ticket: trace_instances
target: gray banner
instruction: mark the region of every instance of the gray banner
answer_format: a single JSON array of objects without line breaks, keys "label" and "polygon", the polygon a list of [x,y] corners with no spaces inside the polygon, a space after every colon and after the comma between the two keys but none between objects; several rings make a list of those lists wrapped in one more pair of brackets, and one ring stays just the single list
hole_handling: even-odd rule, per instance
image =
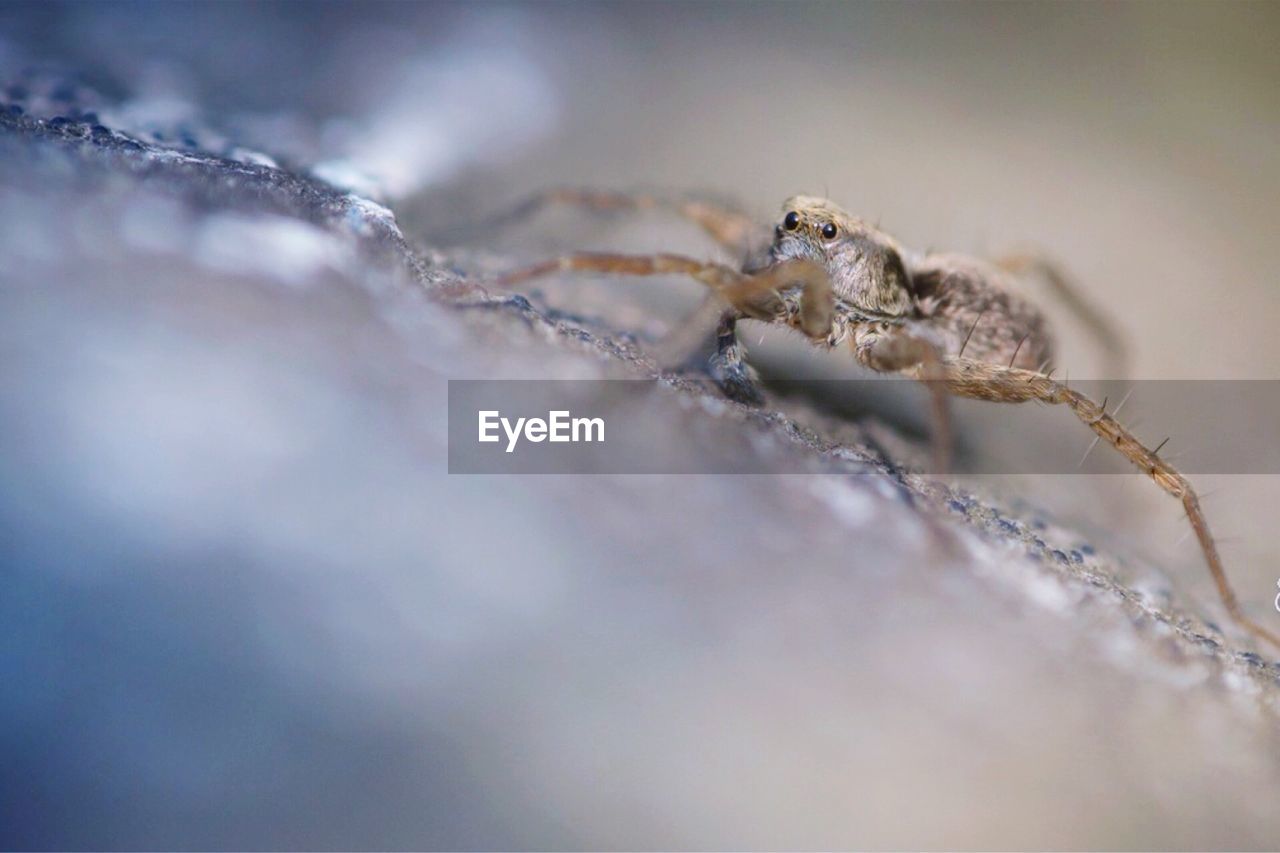
[{"label": "gray banner", "polygon": [[[450,380],[449,385],[449,472],[460,474],[501,473],[539,474],[804,473],[832,470],[816,463],[815,455],[857,458],[841,448],[883,453],[885,439],[905,450],[913,467],[928,470],[929,408],[925,388],[903,379],[771,381],[769,411],[739,406],[716,395],[646,380]],[[1280,474],[1280,380],[1148,380],[1071,382],[1071,387],[1102,403],[1150,449],[1162,444],[1160,455],[1187,474]],[[1133,467],[1105,442],[1093,443],[1094,433],[1064,406],[992,403],[954,399],[954,471],[978,474],[1114,474],[1131,472]],[[771,441],[779,452],[759,453],[760,441]]]}]

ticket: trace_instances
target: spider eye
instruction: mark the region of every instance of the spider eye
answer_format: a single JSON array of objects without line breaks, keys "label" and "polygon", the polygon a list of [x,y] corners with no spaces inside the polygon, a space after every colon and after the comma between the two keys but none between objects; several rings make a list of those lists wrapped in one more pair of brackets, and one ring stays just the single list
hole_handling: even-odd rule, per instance
[{"label": "spider eye", "polygon": [[786,214],[783,221],[783,227],[789,231],[795,231],[799,226],[800,222],[800,218],[797,212],[791,211]]},{"label": "spider eye", "polygon": [[832,240],[837,236],[838,230],[837,226],[833,223],[828,223],[823,226],[821,234],[825,240]]}]

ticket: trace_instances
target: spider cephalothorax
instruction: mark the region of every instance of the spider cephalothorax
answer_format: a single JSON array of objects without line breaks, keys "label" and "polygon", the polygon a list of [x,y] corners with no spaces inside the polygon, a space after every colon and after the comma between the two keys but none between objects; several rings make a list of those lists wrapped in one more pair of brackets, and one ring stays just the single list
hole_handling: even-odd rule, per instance
[{"label": "spider cephalothorax", "polygon": [[710,371],[730,397],[749,402],[761,402],[735,331],[743,319],[790,325],[822,348],[850,347],[857,362],[875,371],[898,373],[926,382],[934,402],[936,467],[945,471],[949,441],[946,396],[952,395],[1005,403],[1037,402],[1067,406],[1100,440],[1105,440],[1183,506],[1227,611],[1244,628],[1280,648],[1280,636],[1249,618],[1238,605],[1195,493],[1187,479],[1135,436],[1102,407],[1045,372],[1052,350],[1043,314],[1017,292],[1014,273],[1037,270],[1100,336],[1118,362],[1120,339],[1103,317],[1076,294],[1052,267],[1024,256],[991,263],[960,255],[907,252],[888,235],[823,198],[796,196],[787,200],[771,232],[737,211],[715,203],[619,193],[561,190],[542,195],[519,208],[527,214],[549,203],[567,203],[594,210],[669,209],[700,225],[719,244],[741,259],[737,268],[675,255],[570,254],[506,275],[499,282],[507,286],[542,275],[572,271],[624,275],[684,275],[703,283],[723,306]]},{"label": "spider cephalothorax", "polygon": [[806,259],[818,263],[828,271],[835,297],[870,317],[893,319],[908,317],[913,308],[910,278],[903,263],[901,249],[891,237],[847,213],[829,201],[810,196],[795,196],[784,203],[782,216],[774,231],[774,239],[769,254],[770,262],[777,263],[794,259]]}]

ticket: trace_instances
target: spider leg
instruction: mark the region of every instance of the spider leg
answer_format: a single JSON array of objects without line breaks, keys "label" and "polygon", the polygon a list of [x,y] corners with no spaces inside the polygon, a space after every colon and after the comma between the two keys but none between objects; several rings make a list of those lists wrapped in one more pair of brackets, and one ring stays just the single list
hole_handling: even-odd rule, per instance
[{"label": "spider leg", "polygon": [[[805,260],[790,260],[753,273],[742,273],[724,265],[671,254],[634,255],[605,253],[574,253],[545,261],[501,276],[496,282],[499,286],[508,287],[530,280],[559,273],[593,273],[630,276],[684,275],[702,283],[741,316],[769,322],[784,321],[796,326],[812,338],[824,338],[831,330],[833,307],[830,285],[826,272],[815,263]],[[797,286],[803,288],[803,296],[798,312],[792,315],[781,291]]]},{"label": "spider leg", "polygon": [[[730,399],[754,405],[762,403],[762,397],[755,385],[756,374],[745,361],[742,346],[736,335],[737,320],[747,318],[784,323],[797,329],[818,344],[831,345],[835,310],[834,295],[827,272],[817,264],[803,260],[790,260],[749,273],[738,274],[738,279],[719,290],[716,295],[730,306],[721,314],[715,337],[715,348],[708,365],[713,378]],[[781,292],[799,287],[799,299],[779,301]]]},{"label": "spider leg", "polygon": [[1041,373],[960,358],[943,359],[944,383],[948,391],[959,396],[990,401],[1016,403],[1031,401],[1065,405],[1088,427],[1117,450],[1139,470],[1148,475],[1157,485],[1182,503],[1225,608],[1237,624],[1280,649],[1280,635],[1250,619],[1243,611],[1231,586],[1196,493],[1186,478],[1089,398]]},{"label": "spider leg", "polygon": [[528,219],[545,209],[556,206],[575,207],[592,213],[603,213],[657,210],[673,213],[697,225],[719,245],[740,259],[768,242],[769,232],[748,215],[723,203],[685,197],[611,191],[565,188],[557,188],[538,193],[524,200],[508,211],[488,221],[485,226],[503,226]]},{"label": "spider leg", "polygon": [[[636,276],[685,275],[705,285],[724,306],[716,332],[716,349],[708,364],[710,374],[728,397],[747,404],[759,404],[762,398],[754,383],[754,372],[746,365],[736,333],[737,320],[747,318],[792,325],[816,341],[827,342],[833,326],[834,300],[826,270],[808,260],[791,260],[751,273],[742,273],[724,265],[668,254],[642,255],[579,253],[559,257],[509,273],[496,281],[501,286],[509,286],[540,277],[569,272]],[[799,300],[784,299],[783,292],[800,287]],[[674,340],[685,336],[678,332],[668,337]]]},{"label": "spider leg", "polygon": [[930,394],[931,401],[933,469],[937,474],[946,474],[950,469],[950,460],[953,441],[945,366],[939,349],[932,343],[900,328],[878,329],[865,325],[855,331],[852,341],[857,360],[865,366],[880,372],[911,372],[914,377],[925,384]]},{"label": "spider leg", "polygon": [[736,333],[738,314],[731,308],[722,313],[715,331],[715,349],[708,361],[709,372],[716,383],[731,399],[751,405],[762,405],[763,398],[756,384],[758,378],[753,368],[746,362],[744,349]]},{"label": "spider leg", "polygon": [[1112,321],[1083,295],[1080,290],[1059,267],[1047,259],[1035,253],[1019,253],[1002,257],[995,261],[997,266],[1017,276],[1036,275],[1045,282],[1056,296],[1091,332],[1103,348],[1110,378],[1121,379],[1128,374],[1129,355],[1124,339]]},{"label": "spider leg", "polygon": [[739,316],[737,309],[726,307],[723,299],[709,291],[700,305],[667,332],[656,344],[655,357],[661,367],[705,373],[728,398],[747,405],[762,406],[765,398],[757,385],[757,374],[745,359],[744,348],[736,333]]}]

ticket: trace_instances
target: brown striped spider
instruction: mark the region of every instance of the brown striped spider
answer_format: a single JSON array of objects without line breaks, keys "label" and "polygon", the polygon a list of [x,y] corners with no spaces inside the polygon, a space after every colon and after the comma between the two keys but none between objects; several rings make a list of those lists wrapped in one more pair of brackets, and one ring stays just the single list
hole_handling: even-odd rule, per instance
[{"label": "brown striped spider", "polygon": [[536,196],[510,215],[525,216],[553,203],[595,210],[668,209],[697,224],[720,245],[744,259],[740,269],[669,254],[640,255],[572,253],[507,274],[499,282],[506,286],[558,272],[585,272],[626,276],[685,275],[703,284],[722,305],[711,371],[729,395],[744,401],[759,400],[736,335],[736,323],[745,318],[790,326],[824,349],[848,347],[859,364],[876,371],[902,374],[926,383],[933,399],[935,467],[945,471],[950,440],[946,399],[950,395],[1004,403],[1038,402],[1066,406],[1080,421],[1182,504],[1229,616],[1252,634],[1280,648],[1280,636],[1245,615],[1231,586],[1198,499],[1187,479],[1137,438],[1102,407],[1045,372],[1053,350],[1044,315],[1011,287],[1011,275],[1038,269],[1066,302],[1095,330],[1117,362],[1122,351],[1120,336],[1048,266],[1024,256],[991,263],[959,255],[908,252],[888,235],[823,198],[797,196],[787,200],[772,232],[738,211],[707,202],[633,194],[562,190]]}]

